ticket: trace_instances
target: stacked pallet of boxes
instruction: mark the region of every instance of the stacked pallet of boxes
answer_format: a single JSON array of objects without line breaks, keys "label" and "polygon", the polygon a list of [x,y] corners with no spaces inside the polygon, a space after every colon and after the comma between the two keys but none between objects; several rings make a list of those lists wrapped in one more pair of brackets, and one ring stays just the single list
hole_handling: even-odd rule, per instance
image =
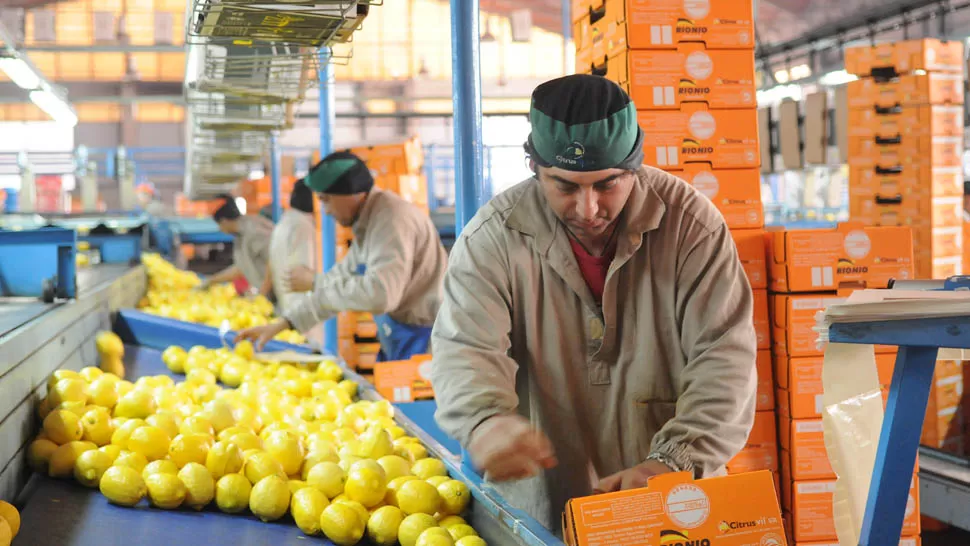
[{"label": "stacked pallet of boxes", "polygon": [[[363,160],[372,172],[377,187],[394,193],[428,213],[429,209],[426,177],[423,173],[424,155],[420,141],[416,137],[397,143],[353,148],[349,150]],[[342,358],[366,377],[370,376],[377,359],[380,346],[377,340],[377,328],[370,313],[345,312],[338,314],[338,349]],[[353,240],[353,230],[337,225],[336,257],[339,262],[345,256]]]},{"label": "stacked pallet of boxes", "polygon": [[909,225],[913,227],[917,278],[944,278],[962,273],[963,251],[963,192],[961,160],[963,149],[963,43],[923,39],[869,46],[850,47],[845,50],[846,70],[861,78],[848,84],[849,118],[850,218],[871,225]]},{"label": "stacked pallet of boxes", "polygon": [[602,75],[624,87],[637,106],[639,123],[645,132],[645,162],[683,178],[711,199],[728,222],[755,295],[755,320],[758,336],[759,387],[756,422],[745,449],[727,465],[730,473],[769,469],[777,474],[778,468],[768,313],[766,268],[760,183],[755,84],[753,21],[752,2],[686,3],[679,0],[579,0],[573,6],[575,35],[577,42],[577,72]]},{"label": "stacked pallet of boxes", "polygon": [[[782,489],[782,507],[791,531],[791,543],[797,546],[821,546],[837,542],[832,503],[836,477],[827,457],[822,424],[822,380],[823,348],[817,345],[816,314],[828,306],[842,301],[854,287],[886,288],[891,278],[913,278],[913,258],[911,234],[909,227],[869,227],[848,222],[832,229],[812,230],[768,231],[766,239],[772,327],[774,368],[777,387],[776,396]],[[876,347],[876,363],[884,399],[891,381],[896,347]],[[918,537],[919,531],[918,489],[914,474],[903,537]]]}]

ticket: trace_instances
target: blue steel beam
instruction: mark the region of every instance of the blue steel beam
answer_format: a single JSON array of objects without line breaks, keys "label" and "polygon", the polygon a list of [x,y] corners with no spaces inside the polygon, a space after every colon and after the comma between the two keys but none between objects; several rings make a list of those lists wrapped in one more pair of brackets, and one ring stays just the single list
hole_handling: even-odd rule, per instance
[{"label": "blue steel beam", "polygon": [[453,74],[454,120],[455,171],[456,189],[455,196],[456,236],[484,203],[482,121],[480,62],[479,47],[479,0],[450,0],[451,12],[451,35]]},{"label": "blue steel beam", "polygon": [[278,136],[276,132],[270,133],[270,157],[271,179],[272,207],[272,216],[274,222],[279,222],[282,214],[281,189],[281,181],[280,150],[278,142]]},{"label": "blue steel beam", "polygon": [[[331,93],[333,81],[333,70],[330,60],[331,52],[329,48],[323,48],[320,53],[319,104],[320,141],[319,146],[321,160],[333,152],[333,142],[332,133],[335,120],[334,98]],[[336,228],[334,218],[324,213],[321,217],[322,264],[324,271],[329,271],[336,262]],[[335,317],[324,322],[324,334],[323,341],[325,352],[332,354],[337,354],[337,326]]]}]

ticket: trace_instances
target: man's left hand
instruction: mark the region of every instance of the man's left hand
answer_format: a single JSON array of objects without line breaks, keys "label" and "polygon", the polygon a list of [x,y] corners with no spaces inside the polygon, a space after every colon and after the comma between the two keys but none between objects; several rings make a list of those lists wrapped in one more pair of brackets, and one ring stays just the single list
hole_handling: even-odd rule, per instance
[{"label": "man's left hand", "polygon": [[315,271],[305,266],[293,266],[287,273],[287,282],[291,290],[295,292],[306,292],[312,290],[315,276]]},{"label": "man's left hand", "polygon": [[637,488],[645,487],[649,478],[661,474],[673,472],[673,469],[658,461],[654,460],[649,460],[629,469],[616,473],[601,480],[594,489],[594,493],[606,493]]}]

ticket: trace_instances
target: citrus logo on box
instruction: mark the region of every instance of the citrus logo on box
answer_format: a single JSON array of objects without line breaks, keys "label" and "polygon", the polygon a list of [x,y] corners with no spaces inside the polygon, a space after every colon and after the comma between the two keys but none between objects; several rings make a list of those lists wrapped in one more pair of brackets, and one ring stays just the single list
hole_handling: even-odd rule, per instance
[{"label": "citrus logo on box", "polygon": [[868,272],[869,270],[868,266],[856,266],[853,260],[846,258],[840,258],[838,261],[836,270],[837,274],[845,275],[850,274],[863,274]]},{"label": "citrus logo on box", "polygon": [[708,28],[703,26],[698,26],[694,24],[694,22],[688,19],[680,18],[676,24],[676,31],[681,34],[695,34],[693,35],[705,34],[708,32]]},{"label": "citrus logo on box", "polygon": [[662,530],[660,533],[660,544],[663,546],[710,546],[711,542],[708,538],[704,538],[692,540],[689,537],[687,531],[667,530]]},{"label": "citrus logo on box", "polygon": [[701,146],[699,142],[693,139],[685,138],[682,143],[681,153],[684,155],[697,154],[710,154],[714,152],[714,148],[709,146]]},{"label": "citrus logo on box", "polygon": [[694,81],[684,78],[680,80],[678,88],[678,93],[682,95],[702,95],[710,93],[710,87],[699,87]]}]

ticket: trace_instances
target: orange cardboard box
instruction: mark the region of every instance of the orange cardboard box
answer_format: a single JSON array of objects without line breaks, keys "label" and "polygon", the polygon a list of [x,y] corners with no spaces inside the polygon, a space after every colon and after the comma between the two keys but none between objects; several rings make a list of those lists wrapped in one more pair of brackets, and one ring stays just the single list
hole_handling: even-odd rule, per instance
[{"label": "orange cardboard box", "polygon": [[871,137],[849,137],[849,165],[859,167],[886,166],[905,166],[916,161],[927,162],[931,165],[944,167],[961,166],[963,146],[962,137],[923,135],[919,136]]},{"label": "orange cardboard box", "polygon": [[357,323],[356,313],[347,311],[338,313],[337,320],[337,335],[341,338],[350,338],[356,335]]},{"label": "orange cardboard box", "polygon": [[871,224],[882,227],[901,226],[913,226],[911,230],[921,226],[944,227],[961,227],[963,220],[963,212],[962,197],[942,197],[920,198],[913,196],[903,196],[865,198],[857,194],[850,197],[850,215],[853,221]]},{"label": "orange cardboard box", "polygon": [[761,471],[696,480],[687,472],[660,475],[650,479],[644,488],[571,499],[567,502],[563,516],[563,538],[569,546],[617,545],[630,546],[656,546],[682,543],[709,544],[713,546],[745,546],[753,544],[787,545],[771,472]]},{"label": "orange cardboard box", "polygon": [[767,289],[767,269],[764,231],[759,229],[733,229],[730,234],[734,240],[740,260],[750,284],[753,289]]},{"label": "orange cardboard box", "polygon": [[[584,74],[591,73],[593,69],[593,64],[592,47],[577,47],[575,55],[575,70],[577,74]],[[580,30],[574,30],[577,36],[584,31]]]},{"label": "orange cardboard box", "polygon": [[848,284],[863,284],[868,288],[885,288],[891,278],[912,278],[913,272],[912,236],[908,227],[869,227],[856,223],[843,223],[832,229],[792,230],[768,230],[769,287],[775,292],[813,292],[836,290]]},{"label": "orange cardboard box", "polygon": [[430,380],[430,371],[431,355],[417,355],[406,361],[388,361],[376,363],[373,367],[373,380],[376,390],[386,399],[395,403],[402,403],[422,399],[430,399],[434,397],[433,390]]},{"label": "orange cardboard box", "polygon": [[778,471],[778,444],[774,411],[756,411],[753,427],[742,451],[729,461],[726,466],[729,473],[734,474],[763,470]]},{"label": "orange cardboard box", "polygon": [[753,291],[754,315],[754,324],[757,340],[757,347],[759,350],[771,348],[771,323],[769,313],[769,307],[767,290],[757,289]]},{"label": "orange cardboard box", "polygon": [[592,0],[571,0],[571,5],[570,10],[571,20],[575,22],[584,18],[588,18]]},{"label": "orange cardboard box", "polygon": [[849,184],[850,194],[870,195],[874,193],[885,195],[915,195],[919,197],[963,197],[963,175],[961,167],[943,167],[931,166],[925,162],[920,163],[888,168],[880,166],[870,167],[851,167]]},{"label": "orange cardboard box", "polygon": [[820,356],[824,353],[817,343],[818,335],[813,329],[816,323],[815,314],[829,305],[845,301],[845,296],[809,294],[801,295],[771,294],[771,303],[773,354],[795,357]]},{"label": "orange cardboard box", "polygon": [[[795,419],[814,419],[822,417],[822,375],[823,357],[787,358],[778,356],[775,360],[775,368],[778,386],[776,401],[779,416]],[[875,358],[880,385],[888,388],[891,382],[896,356],[896,354],[876,354]]]},{"label": "orange cardboard box", "polygon": [[914,244],[914,257],[929,249],[928,257],[938,257],[953,256],[961,254],[964,249],[964,232],[963,227],[937,227],[925,225],[913,228]]},{"label": "orange cardboard box", "polygon": [[856,108],[849,110],[848,124],[848,136],[853,137],[883,137],[932,135],[939,136],[963,136],[963,107],[946,105],[919,105],[917,106]]},{"label": "orange cardboard box", "polygon": [[789,476],[794,480],[810,480],[834,478],[835,475],[828,458],[824,440],[822,419],[814,419],[794,420],[780,416],[778,422],[781,465],[783,469],[782,473]]},{"label": "orange cardboard box", "polygon": [[847,47],[844,52],[846,72],[860,76],[867,76],[876,71],[882,70],[898,74],[904,74],[917,70],[923,70],[929,72],[949,72],[962,74],[964,64],[962,43],[958,41],[943,41],[936,39],[927,38],[913,40]]},{"label": "orange cardboard box", "polygon": [[704,103],[711,109],[738,108],[756,108],[753,50],[705,50],[703,44],[681,44],[674,50],[630,50],[621,52],[610,58],[594,56],[592,73],[605,76],[618,84],[628,92],[638,109],[647,110],[679,109],[682,104],[695,102]]},{"label": "orange cardboard box", "polygon": [[702,43],[710,49],[753,49],[755,45],[754,32],[753,4],[746,2],[713,2],[705,0],[593,0],[589,17],[592,31],[593,57],[597,59],[615,56],[626,50],[659,49],[673,49],[684,43]]},{"label": "orange cardboard box", "polygon": [[764,225],[763,206],[761,195],[761,183],[760,172],[756,169],[725,169],[713,170],[702,164],[687,164],[680,170],[668,170],[667,172],[683,179],[711,200],[724,217],[729,229],[758,229]]},{"label": "orange cardboard box", "polygon": [[963,76],[959,74],[928,73],[919,75],[905,75],[890,81],[877,81],[870,78],[864,78],[847,83],[847,99],[850,108],[861,108],[907,106],[931,104],[963,104]]},{"label": "orange cardboard box", "polygon": [[770,350],[758,350],[756,364],[758,377],[756,411],[770,411],[774,410],[776,405],[775,398],[773,360]]},{"label": "orange cardboard box", "polygon": [[916,279],[941,279],[953,276],[961,275],[963,270],[963,260],[962,256],[952,256],[950,257],[916,258]]},{"label": "orange cardboard box", "polygon": [[644,146],[646,164],[664,169],[679,170],[689,163],[705,163],[714,169],[755,168],[760,166],[760,152],[758,144],[757,111],[753,109],[741,110],[707,110],[704,105],[692,103],[684,105],[680,110],[638,111],[638,122],[645,133]]}]

